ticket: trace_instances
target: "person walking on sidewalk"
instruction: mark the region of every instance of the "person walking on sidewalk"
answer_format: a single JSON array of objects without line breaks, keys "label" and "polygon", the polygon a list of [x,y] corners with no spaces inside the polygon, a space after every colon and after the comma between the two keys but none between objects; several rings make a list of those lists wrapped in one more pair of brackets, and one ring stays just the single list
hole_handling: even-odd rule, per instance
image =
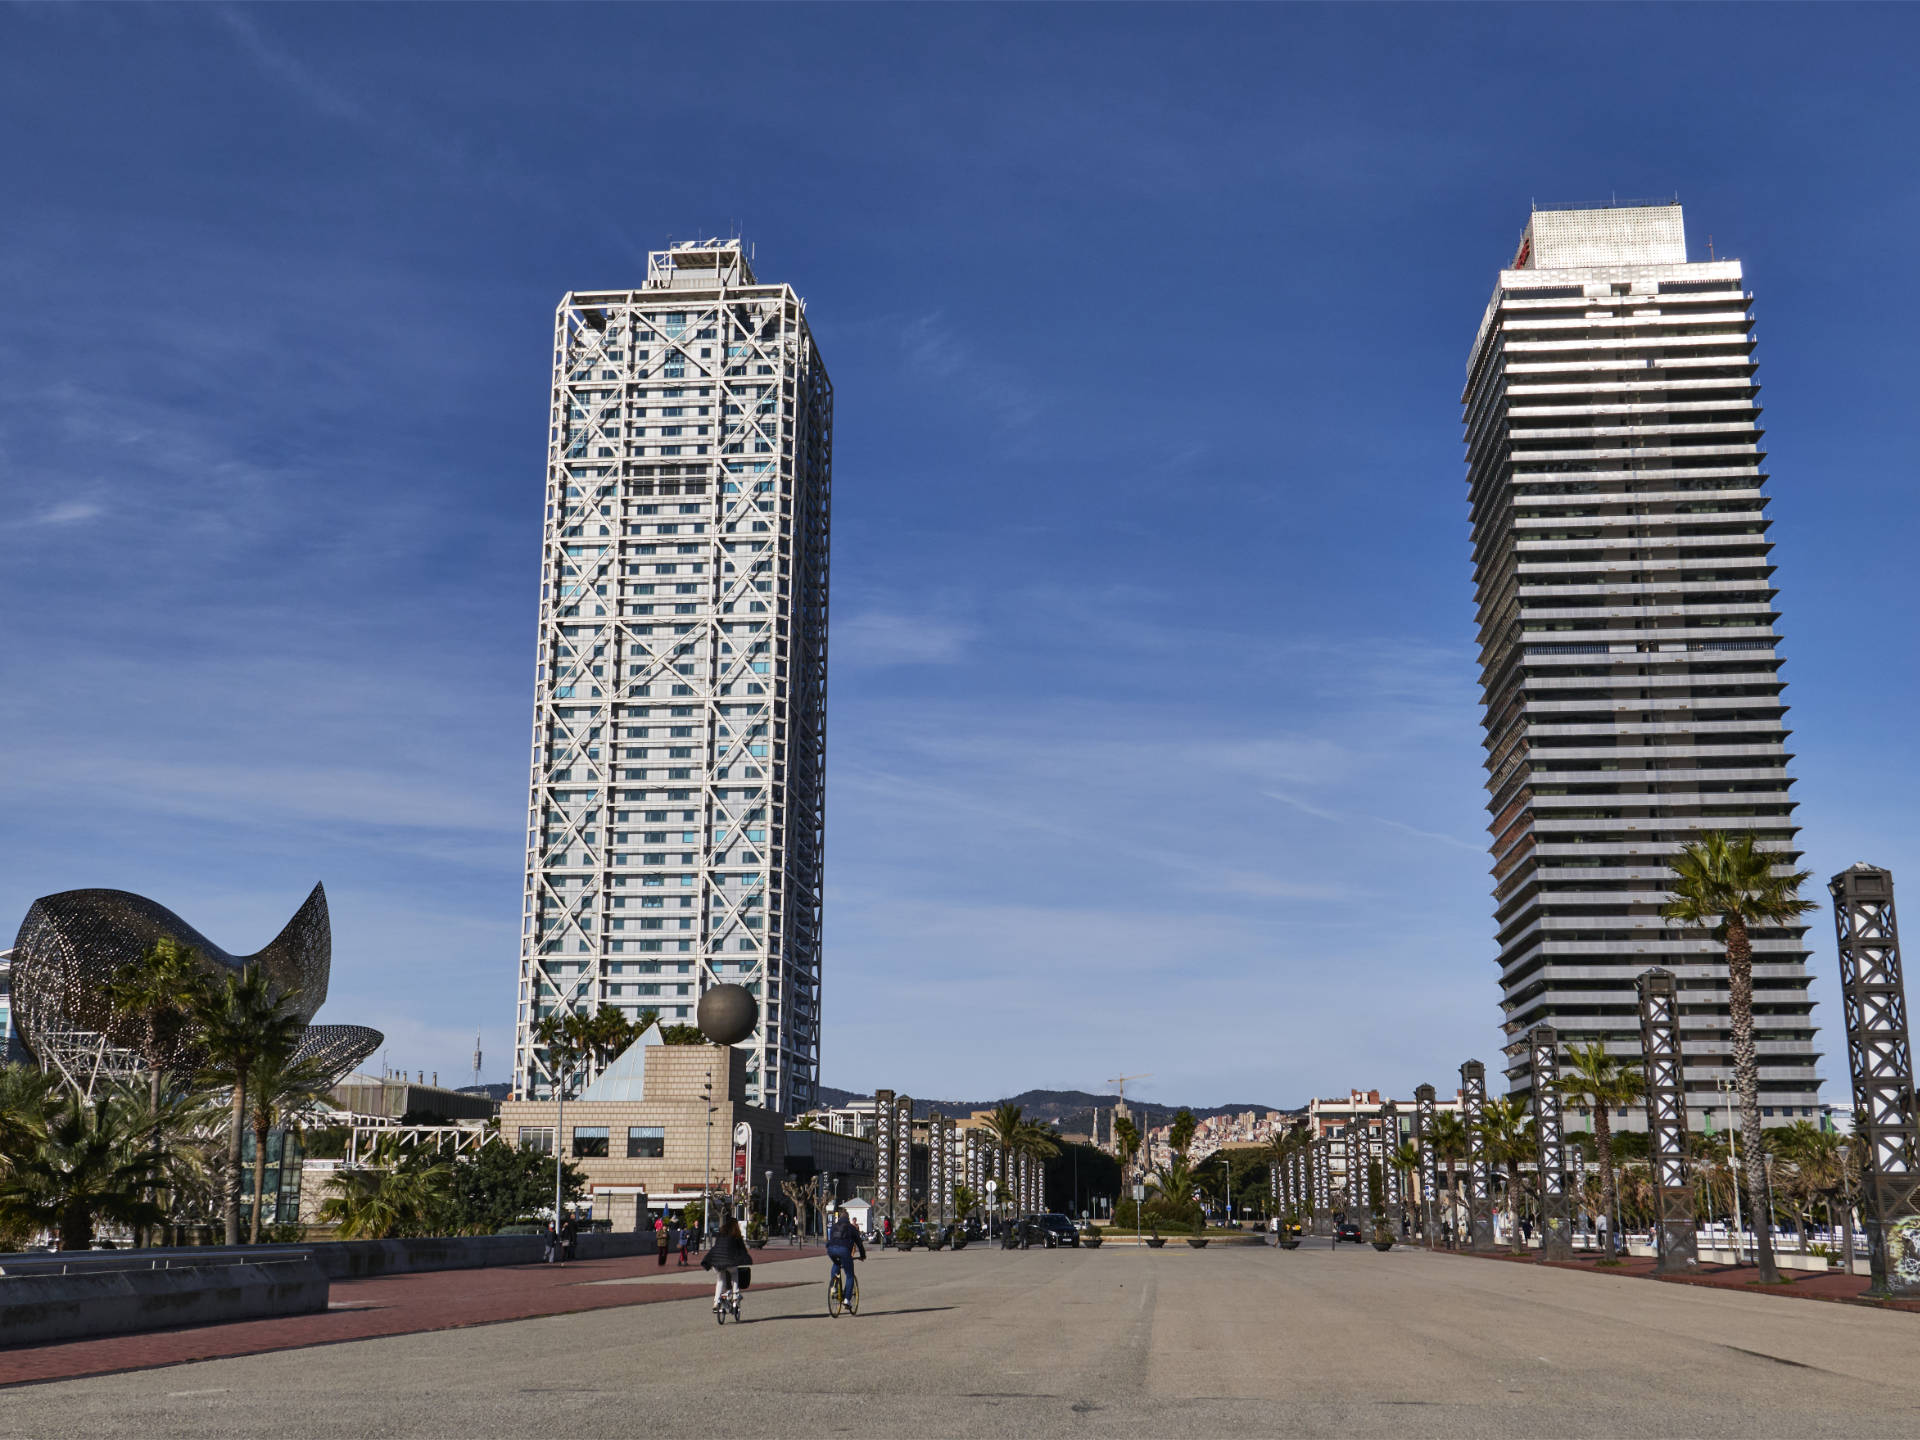
[{"label": "person walking on sidewalk", "polygon": [[683,1226],[678,1233],[678,1243],[679,1265],[683,1267],[688,1265],[689,1248],[693,1241],[694,1233],[690,1226]]},{"label": "person walking on sidewalk", "polygon": [[663,1215],[655,1221],[655,1227],[658,1261],[659,1266],[664,1268],[667,1262],[669,1246],[669,1239],[665,1217]]}]

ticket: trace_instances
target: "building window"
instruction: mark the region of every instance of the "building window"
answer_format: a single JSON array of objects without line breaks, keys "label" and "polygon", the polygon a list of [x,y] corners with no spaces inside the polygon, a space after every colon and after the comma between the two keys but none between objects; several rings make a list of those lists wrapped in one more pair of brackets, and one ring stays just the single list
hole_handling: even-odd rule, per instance
[{"label": "building window", "polygon": [[572,1133],[572,1156],[577,1159],[588,1158],[606,1158],[609,1153],[609,1132],[607,1126],[594,1127],[576,1126]]},{"label": "building window", "polygon": [[553,1153],[553,1131],[551,1127],[535,1127],[521,1126],[518,1132],[518,1148],[536,1153],[549,1155]]},{"label": "building window", "polygon": [[660,1127],[629,1127],[627,1134],[627,1158],[662,1158],[664,1154],[664,1129]]}]

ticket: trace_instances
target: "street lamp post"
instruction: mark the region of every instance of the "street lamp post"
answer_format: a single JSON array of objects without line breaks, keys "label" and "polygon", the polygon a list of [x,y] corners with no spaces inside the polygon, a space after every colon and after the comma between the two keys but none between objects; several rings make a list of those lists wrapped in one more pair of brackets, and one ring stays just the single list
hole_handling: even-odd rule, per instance
[{"label": "street lamp post", "polygon": [[711,1227],[712,1195],[713,1191],[711,1161],[713,1118],[714,1114],[712,1073],[710,1069],[703,1088],[707,1116],[705,1174],[702,1202],[702,1224],[703,1236],[711,1236]]}]

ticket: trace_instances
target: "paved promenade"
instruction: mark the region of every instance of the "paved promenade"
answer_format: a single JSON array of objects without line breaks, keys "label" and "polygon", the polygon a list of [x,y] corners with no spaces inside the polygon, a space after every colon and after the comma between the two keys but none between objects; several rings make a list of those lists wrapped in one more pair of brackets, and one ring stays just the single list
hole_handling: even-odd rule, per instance
[{"label": "paved promenade", "polygon": [[[823,1259],[759,1267],[744,1326],[716,1327],[704,1300],[634,1305],[472,1328],[402,1335],[10,1389],[0,1396],[0,1437],[502,1437],[552,1433],[604,1436],[1213,1436],[1217,1435],[1656,1436],[1920,1436],[1920,1315],[1405,1251],[1169,1248],[1164,1251],[877,1253],[862,1269],[863,1314],[831,1321],[822,1311]],[[610,1277],[595,1290],[679,1289],[670,1281]],[[774,1277],[807,1284],[763,1290]]]}]

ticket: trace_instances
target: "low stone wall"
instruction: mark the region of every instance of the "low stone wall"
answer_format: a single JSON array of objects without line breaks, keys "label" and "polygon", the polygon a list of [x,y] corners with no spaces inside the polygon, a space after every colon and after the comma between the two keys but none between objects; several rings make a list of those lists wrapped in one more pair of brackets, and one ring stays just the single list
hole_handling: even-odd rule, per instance
[{"label": "low stone wall", "polygon": [[[302,1247],[331,1279],[365,1278],[371,1276],[441,1270],[540,1263],[547,1243],[541,1235],[497,1235],[368,1241],[321,1242]],[[655,1248],[653,1236],[634,1233],[585,1232],[576,1237],[575,1257],[583,1261],[650,1254]]]},{"label": "low stone wall", "polygon": [[235,1263],[197,1264],[161,1269],[82,1269],[64,1274],[47,1272],[0,1276],[0,1348],[201,1324],[322,1312],[328,1306],[329,1284],[326,1273],[305,1254]]},{"label": "low stone wall", "polygon": [[[14,1276],[205,1268],[245,1263],[311,1260],[330,1281],[440,1270],[541,1263],[547,1245],[542,1235],[494,1235],[365,1241],[327,1241],[278,1246],[264,1245],[232,1249],[195,1247],[18,1254],[0,1254],[0,1280]],[[652,1254],[654,1236],[635,1232],[584,1232],[576,1237],[575,1257],[583,1261]]]}]

